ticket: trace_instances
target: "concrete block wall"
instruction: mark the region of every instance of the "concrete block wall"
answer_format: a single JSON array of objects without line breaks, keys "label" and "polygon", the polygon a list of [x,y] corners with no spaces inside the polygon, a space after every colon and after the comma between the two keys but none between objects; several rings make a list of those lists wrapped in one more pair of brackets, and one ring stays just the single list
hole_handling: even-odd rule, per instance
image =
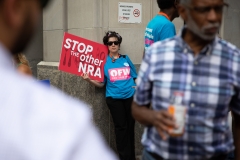
[{"label": "concrete block wall", "polygon": [[[37,28],[37,32],[34,36],[33,39],[30,44],[23,53],[24,54],[25,54],[28,60],[29,61],[33,76],[36,77],[37,77],[37,64],[43,60],[43,30],[42,26],[39,26],[38,30]],[[41,24],[43,23],[41,22],[40,22]]]},{"label": "concrete block wall", "polygon": [[[64,31],[101,43],[105,32],[109,30],[113,30],[119,33],[123,38],[120,52],[123,54],[128,54],[135,64],[140,64],[142,59],[142,55],[144,47],[144,34],[145,28],[150,19],[156,15],[160,11],[155,0],[80,0],[70,0],[66,1],[62,0],[54,0],[51,4],[43,13],[43,40],[44,44],[43,46],[44,50],[43,55],[44,61],[53,62],[57,62],[59,61],[62,39]],[[127,24],[118,22],[118,2],[141,3],[142,5],[142,23],[138,24]],[[175,23],[177,32],[181,28],[183,24],[182,20],[179,18],[173,21]]]},{"label": "concrete block wall", "polygon": [[55,1],[51,1],[50,5],[44,10],[43,15],[43,61],[54,62],[58,62],[59,60],[64,30],[64,16],[65,12],[64,3],[65,0],[53,0]]}]

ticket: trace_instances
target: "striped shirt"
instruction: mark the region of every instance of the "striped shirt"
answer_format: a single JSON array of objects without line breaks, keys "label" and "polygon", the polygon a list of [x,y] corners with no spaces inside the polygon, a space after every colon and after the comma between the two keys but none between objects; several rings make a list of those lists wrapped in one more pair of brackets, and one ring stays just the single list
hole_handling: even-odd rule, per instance
[{"label": "striped shirt", "polygon": [[237,96],[240,86],[240,51],[233,45],[216,37],[214,41],[208,45],[196,56],[186,42],[182,38],[181,33],[179,36],[160,42],[153,44],[147,52],[140,68],[137,87],[134,100],[139,106],[147,105],[151,103],[154,110],[158,111],[167,109],[170,104],[170,98],[174,91],[184,92],[183,103],[187,110],[184,136],[175,138],[170,137],[165,141],[162,140],[154,126],[145,127],[145,131],[142,139],[142,143],[147,150],[157,154],[165,159],[178,160],[195,160],[206,159],[219,154],[226,154],[234,149],[232,136],[227,121],[229,106],[235,113],[240,114],[240,96]]}]

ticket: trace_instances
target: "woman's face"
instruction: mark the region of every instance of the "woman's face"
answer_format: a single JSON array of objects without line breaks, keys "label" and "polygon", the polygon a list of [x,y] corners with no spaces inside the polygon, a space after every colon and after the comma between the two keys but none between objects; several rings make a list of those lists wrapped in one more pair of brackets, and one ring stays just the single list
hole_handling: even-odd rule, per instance
[{"label": "woman's face", "polygon": [[110,53],[117,53],[119,49],[119,43],[117,38],[115,37],[111,37],[108,39],[108,43],[106,44],[108,44],[108,48]]}]

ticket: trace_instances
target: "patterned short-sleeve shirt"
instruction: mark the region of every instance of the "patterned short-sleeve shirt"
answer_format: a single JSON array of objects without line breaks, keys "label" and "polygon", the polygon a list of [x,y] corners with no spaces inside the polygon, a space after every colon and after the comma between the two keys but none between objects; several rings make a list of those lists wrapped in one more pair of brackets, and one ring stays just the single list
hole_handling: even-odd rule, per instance
[{"label": "patterned short-sleeve shirt", "polygon": [[147,52],[140,68],[137,87],[134,100],[140,106],[151,104],[154,110],[166,110],[170,104],[170,98],[174,91],[180,91],[184,93],[183,104],[187,108],[187,112],[184,136],[176,138],[170,137],[165,141],[162,140],[155,128],[150,126],[146,128],[142,141],[143,144],[146,149],[159,155],[166,159],[174,159],[189,160],[206,159],[219,154],[226,154],[234,149],[232,137],[227,121],[228,111],[230,106],[232,111],[238,114],[240,113],[240,100],[238,95],[240,86],[240,51],[233,45],[216,37],[214,41],[203,49],[196,57],[193,52],[180,35],[161,42],[154,43]]}]

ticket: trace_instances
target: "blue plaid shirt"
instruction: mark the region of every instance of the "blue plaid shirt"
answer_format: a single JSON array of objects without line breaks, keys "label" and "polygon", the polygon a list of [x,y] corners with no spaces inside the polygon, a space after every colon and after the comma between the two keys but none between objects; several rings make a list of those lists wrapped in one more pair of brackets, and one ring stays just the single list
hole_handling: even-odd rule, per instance
[{"label": "blue plaid shirt", "polygon": [[151,103],[154,110],[166,110],[170,104],[170,98],[174,91],[180,91],[184,93],[183,102],[187,109],[187,112],[184,136],[175,138],[170,137],[165,141],[162,140],[154,126],[145,127],[145,131],[142,139],[142,143],[147,150],[157,154],[165,159],[176,160],[198,160],[207,159],[220,154],[226,154],[234,149],[232,135],[227,122],[229,106],[233,112],[240,114],[240,99],[237,95],[240,87],[240,51],[233,45],[216,37],[214,41],[203,49],[198,56],[194,56],[193,51],[185,42],[180,35],[170,39],[153,44],[148,50],[142,63],[140,68],[137,87],[134,100],[138,105],[147,105]]}]

